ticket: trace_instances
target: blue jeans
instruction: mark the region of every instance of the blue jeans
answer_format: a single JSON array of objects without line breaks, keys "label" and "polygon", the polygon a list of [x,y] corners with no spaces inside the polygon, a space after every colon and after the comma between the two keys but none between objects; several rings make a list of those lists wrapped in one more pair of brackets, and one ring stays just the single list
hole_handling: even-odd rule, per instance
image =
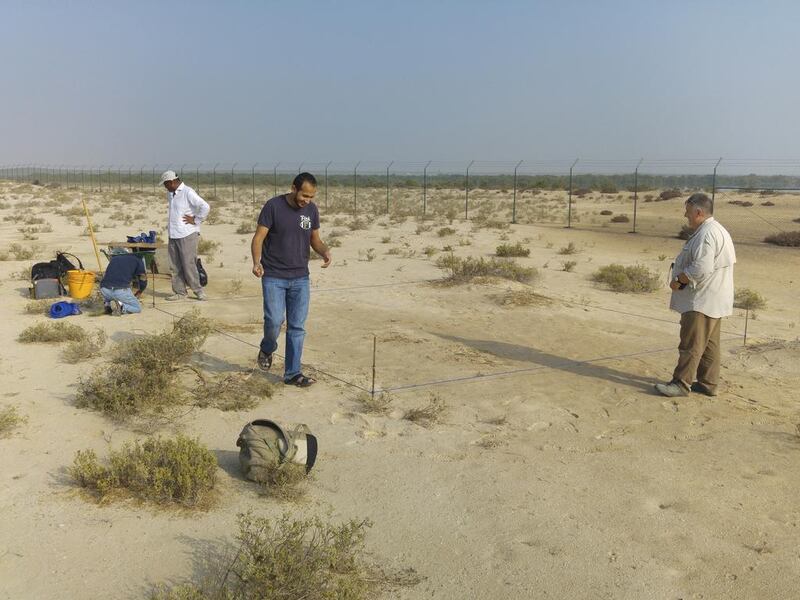
[{"label": "blue jeans", "polygon": [[309,276],[291,279],[284,279],[269,277],[262,277],[263,304],[264,310],[264,336],[260,344],[260,350],[267,354],[272,354],[278,348],[277,339],[285,316],[287,323],[284,379],[288,380],[301,373],[301,360],[305,335],[304,325],[308,314],[310,295]]},{"label": "blue jeans", "polygon": [[100,291],[107,306],[113,299],[119,302],[124,313],[137,313],[141,312],[141,305],[139,301],[134,295],[131,288],[120,288],[114,289],[101,287]]}]

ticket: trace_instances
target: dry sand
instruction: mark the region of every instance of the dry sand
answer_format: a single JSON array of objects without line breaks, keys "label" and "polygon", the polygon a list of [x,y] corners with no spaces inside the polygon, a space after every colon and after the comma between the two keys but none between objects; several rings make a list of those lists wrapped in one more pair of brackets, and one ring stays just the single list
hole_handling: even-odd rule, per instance
[{"label": "dry sand", "polygon": [[[45,317],[25,314],[27,282],[12,275],[62,249],[77,253],[89,268],[97,267],[81,220],[53,214],[79,198],[78,191],[0,184],[1,216],[42,216],[54,230],[24,242],[21,219],[0,221],[0,253],[12,243],[41,245],[34,260],[0,262],[3,301],[0,311],[2,406],[15,405],[28,420],[0,443],[0,598],[145,598],[157,582],[179,582],[201,576],[210,550],[233,535],[237,513],[330,515],[335,520],[366,517],[375,522],[366,540],[371,559],[389,569],[414,568],[424,580],[386,595],[395,598],[790,599],[800,591],[800,440],[798,310],[800,251],[740,243],[735,284],[758,290],[770,304],[750,323],[748,347],[742,347],[743,315],[738,312],[723,324],[723,392],[713,399],[698,395],[672,400],[654,395],[651,384],[669,378],[677,355],[678,316],[667,311],[668,289],[645,295],[614,294],[592,284],[590,274],[608,263],[643,264],[663,274],[682,243],[675,239],[524,224],[501,230],[441,218],[417,234],[419,221],[364,216],[365,230],[350,231],[346,214],[323,214],[323,237],[343,233],[330,270],[311,262],[313,292],[304,362],[329,374],[308,391],[276,385],[275,397],[244,413],[197,408],[160,432],[166,435],[176,430],[197,437],[219,457],[221,498],[216,508],[197,514],[158,510],[130,502],[95,505],[79,496],[65,471],[77,450],[92,447],[100,456],[141,435],[74,404],[75,382],[103,359],[75,365],[63,363],[58,346],[19,344],[18,333]],[[253,366],[259,336],[260,288],[249,270],[249,235],[235,233],[240,222],[253,219],[250,203],[214,207],[224,223],[203,226],[203,237],[222,244],[208,263],[210,302],[165,303],[166,285],[161,280],[140,315],[118,317],[71,316],[70,323],[105,329],[113,343],[139,333],[163,330],[177,314],[193,308],[235,326],[234,337],[213,334],[196,360],[212,371]],[[255,416],[308,424],[320,439],[321,453],[305,504],[286,504],[265,498],[238,474],[236,438],[242,426]],[[422,248],[450,245],[458,256],[490,256],[504,239],[529,246],[532,255],[517,261],[541,271],[535,290],[553,302],[525,307],[501,304],[497,299],[524,286],[499,280],[453,287],[430,283],[442,274]],[[87,194],[102,242],[164,226],[164,198],[125,193]],[[364,414],[355,400],[360,390],[339,380],[370,387],[373,334],[378,340],[376,386],[391,391],[393,409],[385,416]],[[405,410],[425,404],[434,393],[449,406],[441,423],[425,428],[400,418]],[[650,207],[680,226],[681,200]],[[580,250],[573,256],[557,254],[570,241]],[[793,198],[780,198],[787,214],[796,209]],[[436,231],[447,224],[458,232],[441,238]],[[283,363],[278,359],[269,378],[277,382]],[[577,261],[573,273],[561,270],[564,259]]]}]

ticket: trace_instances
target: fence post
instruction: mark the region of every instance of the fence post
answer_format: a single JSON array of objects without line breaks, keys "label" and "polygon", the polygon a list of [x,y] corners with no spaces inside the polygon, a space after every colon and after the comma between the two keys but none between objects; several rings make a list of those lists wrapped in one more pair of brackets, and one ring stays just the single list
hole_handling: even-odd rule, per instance
[{"label": "fence post", "polygon": [[254,207],[255,205],[255,168],[258,164],[259,163],[254,163],[251,168],[251,172],[252,194],[252,203]]},{"label": "fence post", "polygon": [[273,170],[274,193],[274,196],[277,196],[277,168],[279,167],[280,163],[281,162],[279,162],[274,165]]},{"label": "fence post", "polygon": [[157,165],[152,166],[152,174],[153,192],[155,196],[156,194],[156,171]]},{"label": "fence post", "polygon": [[579,159],[576,158],[570,168],[569,175],[569,183],[568,206],[568,223],[567,228],[571,228],[572,199],[573,183],[573,170]]},{"label": "fence post", "polygon": [[328,161],[325,167],[324,172],[325,197],[325,209],[327,212],[328,206],[328,169],[332,161]]},{"label": "fence post", "polygon": [[235,167],[236,167],[238,163],[233,163],[231,170],[232,182],[231,181],[232,191],[232,204],[235,200]]},{"label": "fence post", "polygon": [[634,174],[634,199],[633,222],[633,229],[631,233],[636,233],[637,218],[638,196],[638,172],[639,168],[643,161],[642,157],[637,164]]},{"label": "fence post", "polygon": [[353,171],[354,179],[354,193],[353,197],[354,201],[354,218],[357,213],[357,170],[359,166],[361,161],[358,161],[355,166]]},{"label": "fence post", "polygon": [[195,183],[196,187],[196,191],[199,195],[200,193],[200,188],[199,169],[200,163],[197,163],[195,171],[196,171],[195,175],[196,175]]},{"label": "fence post", "polygon": [[216,173],[216,170],[220,163],[216,163],[213,168],[212,172],[212,176],[214,195],[215,199],[217,196]]},{"label": "fence post", "polygon": [[517,172],[520,165],[525,161],[521,160],[516,164],[514,169],[513,182],[513,191],[512,214],[512,224],[516,224],[516,210],[517,188]]},{"label": "fence post", "polygon": [[386,168],[386,214],[388,215],[390,211],[390,178],[389,171],[394,161],[391,161]]},{"label": "fence post", "polygon": [[466,168],[465,187],[465,220],[469,219],[468,218],[468,209],[469,187],[469,170],[475,161],[473,159]]},{"label": "fence post", "polygon": [[717,169],[723,159],[720,157],[715,165],[713,170],[712,183],[712,206],[713,206],[715,199],[716,183],[716,179]]},{"label": "fence post", "polygon": [[423,173],[423,218],[426,214],[427,196],[427,170],[432,161],[428,161],[424,168]]}]

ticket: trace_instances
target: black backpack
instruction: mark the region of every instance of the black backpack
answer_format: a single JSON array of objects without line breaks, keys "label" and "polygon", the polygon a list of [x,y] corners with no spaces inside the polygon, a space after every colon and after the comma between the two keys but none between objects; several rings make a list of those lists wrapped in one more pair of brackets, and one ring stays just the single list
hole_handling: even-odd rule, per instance
[{"label": "black backpack", "polygon": [[201,259],[197,257],[196,262],[198,272],[199,280],[201,287],[207,286],[208,280],[208,276],[206,271],[202,264]]},{"label": "black backpack", "polygon": [[[65,276],[68,270],[74,270],[78,269],[83,270],[83,266],[81,260],[73,254],[57,252],[56,259],[46,262],[42,262],[34,264],[31,269],[31,282],[41,279],[60,279]],[[70,256],[77,260],[79,266],[77,268],[66,256]]]}]

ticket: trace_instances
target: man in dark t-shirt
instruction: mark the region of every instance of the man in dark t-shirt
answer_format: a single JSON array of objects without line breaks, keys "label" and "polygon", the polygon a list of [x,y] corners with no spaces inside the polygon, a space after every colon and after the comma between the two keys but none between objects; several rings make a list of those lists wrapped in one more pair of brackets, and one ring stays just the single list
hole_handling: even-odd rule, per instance
[{"label": "man in dark t-shirt", "polygon": [[313,202],[317,189],[317,182],[313,175],[305,172],[295,176],[290,193],[277,196],[267,201],[260,212],[257,228],[251,243],[253,264],[252,273],[262,280],[264,315],[264,333],[257,360],[260,368],[267,370],[271,367],[273,354],[277,348],[277,340],[284,317],[287,322],[284,379],[285,384],[307,387],[316,382],[302,373],[301,362],[305,331],[304,326],[308,311],[310,295],[308,262],[311,248],[324,259],[322,268],[327,268],[332,262],[331,251],[320,237],[319,211]]},{"label": "man in dark t-shirt", "polygon": [[[147,277],[143,259],[120,248],[114,248],[109,262],[100,285],[100,291],[104,301],[104,310],[106,314],[111,314],[115,311],[112,305],[117,305],[120,314],[138,313],[142,311],[138,297],[147,286]],[[134,279],[137,287],[137,291],[134,295],[131,286]]]}]

